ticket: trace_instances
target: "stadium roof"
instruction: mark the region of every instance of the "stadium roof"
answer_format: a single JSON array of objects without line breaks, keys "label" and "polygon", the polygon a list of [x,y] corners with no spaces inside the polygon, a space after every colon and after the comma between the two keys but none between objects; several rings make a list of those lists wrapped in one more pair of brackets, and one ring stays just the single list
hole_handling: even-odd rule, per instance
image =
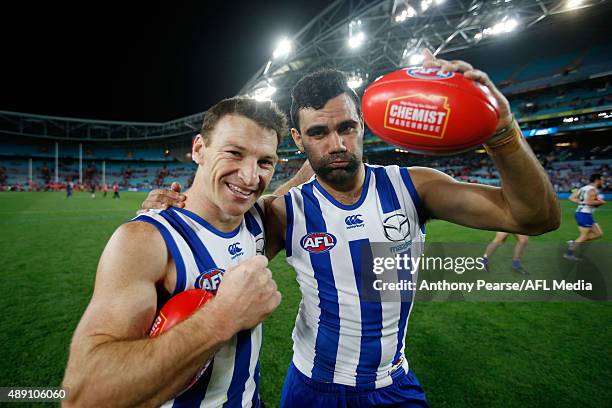
[{"label": "stadium roof", "polygon": [[546,22],[547,17],[601,4],[606,1],[572,1],[496,0],[490,1],[462,0],[417,0],[349,1],[336,0],[296,34],[285,42],[286,49],[289,45],[291,49],[283,56],[272,58],[254,74],[239,93],[259,97],[274,95],[274,100],[286,98],[292,85],[305,74],[322,67],[333,67],[351,74],[355,87],[370,82],[379,76],[395,69],[411,65],[418,65],[420,49],[427,47],[438,55],[500,40],[498,34],[527,28]]},{"label": "stadium roof", "polygon": [[[285,106],[289,95],[289,90],[301,76],[320,67],[335,67],[351,74],[353,86],[357,88],[368,83],[380,75],[400,67],[418,64],[418,50],[427,46],[438,55],[500,40],[498,34],[546,23],[549,16],[603,4],[606,0],[497,0],[489,1],[467,0],[387,0],[380,1],[351,0],[336,0],[292,37],[283,40],[267,64],[263,65],[242,88],[239,93],[261,98],[271,98]],[[13,136],[44,138],[57,140],[96,141],[104,142],[146,140],[194,136],[201,124],[203,112],[163,123],[103,121],[39,115],[0,111],[0,133]]]}]

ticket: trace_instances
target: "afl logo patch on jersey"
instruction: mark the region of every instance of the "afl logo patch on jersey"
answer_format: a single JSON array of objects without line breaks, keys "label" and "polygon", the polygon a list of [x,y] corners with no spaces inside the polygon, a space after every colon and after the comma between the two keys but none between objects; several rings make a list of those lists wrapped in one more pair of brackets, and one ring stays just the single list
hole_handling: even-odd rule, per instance
[{"label": "afl logo patch on jersey", "polygon": [[408,68],[406,71],[407,75],[415,78],[436,80],[441,79],[448,79],[454,76],[453,72],[444,71],[437,68],[424,68],[420,67],[418,68]]},{"label": "afl logo patch on jersey", "polygon": [[215,294],[222,279],[223,274],[226,270],[219,268],[213,268],[202,273],[197,277],[194,284],[195,288],[209,291]]},{"label": "afl logo patch on jersey", "polygon": [[337,241],[335,236],[329,233],[325,232],[313,232],[308,234],[307,234],[301,238],[300,243],[303,249],[311,253],[324,253],[329,251],[336,245]]}]

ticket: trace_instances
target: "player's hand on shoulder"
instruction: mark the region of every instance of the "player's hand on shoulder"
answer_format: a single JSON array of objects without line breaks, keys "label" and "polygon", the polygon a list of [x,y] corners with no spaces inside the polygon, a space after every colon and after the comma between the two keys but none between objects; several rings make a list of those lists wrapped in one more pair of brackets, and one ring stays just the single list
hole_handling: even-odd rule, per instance
[{"label": "player's hand on shoulder", "polygon": [[181,185],[177,182],[173,182],[170,189],[156,189],[151,191],[141,205],[142,210],[137,213],[151,209],[166,209],[172,206],[180,208],[184,208],[185,204],[186,196],[181,193]]},{"label": "player's hand on shoulder", "polygon": [[281,300],[281,295],[273,278],[271,272],[267,267],[269,262],[265,256],[258,255],[229,269],[224,273],[223,280],[216,294],[215,302],[220,309],[226,311],[228,318],[227,336],[230,336],[241,330],[252,328],[262,321],[277,308]]},{"label": "player's hand on shoulder", "polygon": [[496,99],[499,105],[499,118],[497,130],[508,128],[512,124],[513,118],[510,106],[507,99],[496,87],[486,73],[480,70],[476,69],[469,63],[461,60],[453,60],[449,61],[444,59],[436,58],[429,49],[424,49],[423,54],[424,58],[423,65],[426,68],[439,68],[445,71],[462,73],[465,77],[473,80],[487,87],[492,93]]}]

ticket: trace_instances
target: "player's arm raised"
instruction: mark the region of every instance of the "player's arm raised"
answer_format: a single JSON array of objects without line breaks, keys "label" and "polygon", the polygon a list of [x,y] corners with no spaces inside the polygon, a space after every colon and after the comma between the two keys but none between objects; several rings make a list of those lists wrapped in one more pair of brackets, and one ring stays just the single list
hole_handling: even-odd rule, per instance
[{"label": "player's arm raised", "polygon": [[113,406],[160,405],[183,389],[203,362],[211,358],[220,346],[240,330],[255,326],[277,306],[280,299],[274,284],[264,278],[270,274],[264,271],[267,260],[263,257],[257,257],[227,271],[216,297],[186,320],[158,337],[148,338],[148,331],[155,317],[157,296],[155,285],[163,279],[170,259],[163,240],[155,228],[145,223],[135,222],[120,227],[109,241],[100,260],[93,297],[74,334],[63,385],[69,390],[64,406]]},{"label": "player's arm raised", "polygon": [[552,186],[545,171],[522,136],[519,126],[513,119],[508,101],[493,84],[486,74],[463,61],[448,61],[435,59],[429,51],[425,51],[424,67],[440,67],[445,70],[462,72],[466,77],[479,82],[488,87],[496,97],[500,107],[500,117],[496,136],[484,144],[499,173],[502,181],[502,188],[457,182],[449,176],[431,169],[415,168],[411,170],[418,191],[430,216],[471,227],[519,233],[529,235],[537,235],[558,228],[560,221],[560,207]]}]

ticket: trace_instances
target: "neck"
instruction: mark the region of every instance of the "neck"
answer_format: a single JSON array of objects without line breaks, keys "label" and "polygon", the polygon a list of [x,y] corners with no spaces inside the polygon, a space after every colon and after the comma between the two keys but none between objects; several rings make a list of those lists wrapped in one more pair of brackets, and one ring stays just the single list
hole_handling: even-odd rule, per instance
[{"label": "neck", "polygon": [[365,175],[365,166],[362,162],[355,176],[343,183],[336,183],[332,184],[325,181],[321,178],[317,177],[319,184],[339,202],[346,205],[351,205],[358,201],[363,190]]},{"label": "neck", "polygon": [[225,232],[230,232],[236,229],[240,224],[242,222],[243,216],[234,216],[223,213],[220,208],[213,203],[199,187],[199,183],[195,183],[190,189],[185,192],[187,199],[185,202],[185,209],[198,215],[207,221],[207,222],[220,231]]}]

